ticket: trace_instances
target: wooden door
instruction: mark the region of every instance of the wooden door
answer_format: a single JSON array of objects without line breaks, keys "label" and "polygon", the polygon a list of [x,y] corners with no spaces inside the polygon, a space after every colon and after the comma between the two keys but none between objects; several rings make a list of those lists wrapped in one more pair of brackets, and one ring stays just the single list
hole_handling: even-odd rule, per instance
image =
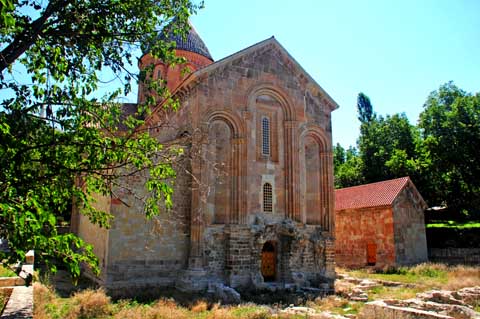
[{"label": "wooden door", "polygon": [[263,275],[265,281],[274,281],[276,276],[276,257],[275,248],[273,244],[269,242],[266,242],[262,250],[261,261],[261,269],[262,277]]},{"label": "wooden door", "polygon": [[376,264],[377,256],[377,251],[376,244],[374,243],[368,243],[367,246],[367,264],[370,265],[374,265]]}]

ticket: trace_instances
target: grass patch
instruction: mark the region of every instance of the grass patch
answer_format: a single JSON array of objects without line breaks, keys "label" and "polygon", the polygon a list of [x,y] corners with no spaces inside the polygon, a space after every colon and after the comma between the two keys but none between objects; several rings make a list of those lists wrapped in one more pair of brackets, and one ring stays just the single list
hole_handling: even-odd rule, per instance
[{"label": "grass patch", "polygon": [[[391,268],[380,271],[374,271],[365,269],[357,270],[336,269],[340,273],[345,273],[352,277],[364,279],[365,278],[399,282],[409,284],[406,286],[376,286],[369,289],[367,291],[369,301],[384,299],[394,299],[403,300],[413,298],[419,293],[434,289],[457,290],[467,287],[480,286],[480,266],[466,266],[462,265],[454,266],[448,266],[441,264],[436,264],[426,263],[411,267],[407,267]],[[319,309],[328,310],[339,314],[358,313],[363,307],[365,303],[359,302],[353,302],[346,299],[332,296],[319,301]],[[354,288],[352,287],[344,286],[339,288],[342,290],[342,295]],[[477,312],[480,310],[480,303],[473,305]],[[336,304],[326,300],[336,298]],[[356,312],[344,312],[349,308]]]},{"label": "grass patch", "polygon": [[443,264],[423,263],[412,267],[406,267],[390,268],[382,270],[377,270],[373,271],[368,269],[352,270],[338,269],[337,272],[346,273],[352,277],[361,278],[365,278],[397,282],[416,285],[414,286],[422,290],[431,289],[446,289],[451,290],[480,285],[480,267],[460,265],[450,266]]},{"label": "grass patch", "polygon": [[18,275],[13,271],[1,265],[0,266],[0,277],[14,277]]},{"label": "grass patch", "polygon": [[368,290],[369,301],[381,299],[398,299],[403,300],[413,298],[417,295],[416,294],[424,290],[419,288],[397,287],[387,287],[382,286],[378,287],[375,287]]},{"label": "grass patch", "polygon": [[241,318],[250,319],[267,319],[274,318],[289,319],[304,318],[304,316],[286,315],[274,315],[270,308],[250,303],[233,306],[222,306],[218,304],[209,305],[206,301],[198,301],[189,307],[181,306],[171,299],[162,299],[149,303],[141,303],[130,300],[120,300],[116,302],[112,302],[102,289],[93,290],[89,289],[79,292],[68,298],[62,298],[55,294],[52,289],[36,282],[34,288],[34,319],[84,319],[88,318],[115,319],[134,318],[151,319],[237,319]]},{"label": "grass patch", "polygon": [[5,307],[9,299],[12,289],[10,288],[2,288],[4,289],[0,289],[0,315],[2,314]]},{"label": "grass patch", "polygon": [[392,281],[410,284],[418,284],[429,287],[439,287],[446,284],[448,281],[448,274],[450,270],[448,266],[441,264],[430,264],[426,263],[411,267],[402,267],[388,268],[381,270],[377,270],[373,271],[368,269],[350,270],[341,270],[341,272],[345,272],[354,277],[361,278],[378,279],[376,280]]},{"label": "grass patch", "polygon": [[449,220],[451,221],[441,221],[427,224],[426,227],[429,228],[448,228],[467,229],[476,229],[476,228],[480,229],[480,222],[478,221],[461,222],[453,221]]},{"label": "grass patch", "polygon": [[307,306],[311,307],[315,309],[319,312],[329,311],[329,312],[341,315],[354,315],[358,314],[363,307],[364,303],[362,302],[358,302],[350,301],[344,297],[336,296],[326,296],[328,297],[314,299],[316,300],[312,302],[307,302]]},{"label": "grass patch", "polygon": [[[249,303],[232,306],[226,306],[210,303],[204,300],[199,300],[183,307],[172,299],[160,299],[152,302],[144,303],[132,300],[121,300],[114,302],[108,297],[102,289],[93,290],[89,289],[78,292],[69,298],[62,298],[55,294],[53,290],[39,283],[34,283],[34,317],[40,319],[73,319],[94,318],[109,319],[140,318],[151,319],[156,318],[189,319],[268,319],[273,318],[288,319],[305,318],[305,316],[279,314],[277,310],[286,306],[274,305],[270,307]],[[337,269],[337,272],[346,273],[352,277],[379,279],[406,283],[415,285],[390,287],[382,286],[376,286],[367,290],[369,301],[380,299],[406,299],[413,298],[418,293],[433,289],[457,290],[464,287],[480,285],[480,267],[455,266],[451,267],[440,264],[422,264],[412,267],[389,268],[382,271],[352,270]],[[342,294],[325,297],[306,302],[305,306],[313,308],[318,312],[327,311],[342,315],[356,315],[363,309],[365,302],[351,301]],[[345,291],[350,291],[351,287],[346,287]],[[480,305],[473,305],[479,310]]]}]

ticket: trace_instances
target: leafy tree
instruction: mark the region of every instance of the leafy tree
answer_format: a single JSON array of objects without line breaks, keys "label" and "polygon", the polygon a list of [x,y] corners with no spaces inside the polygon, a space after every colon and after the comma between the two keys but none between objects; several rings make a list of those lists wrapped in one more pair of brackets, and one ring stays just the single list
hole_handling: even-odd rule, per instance
[{"label": "leafy tree", "polygon": [[371,121],[374,117],[373,109],[372,105],[368,96],[361,92],[358,95],[357,100],[357,104],[358,118],[361,123],[367,123]]},{"label": "leafy tree", "polygon": [[451,81],[440,87],[437,91],[432,92],[424,105],[424,109],[420,116],[419,124],[424,142],[423,147],[423,152],[426,163],[424,173],[430,179],[429,192],[433,205],[446,205],[454,209],[478,209],[480,202],[480,121],[480,94],[469,94],[455,86]]},{"label": "leafy tree", "polygon": [[363,164],[363,174],[366,182],[375,182],[408,175],[415,174],[416,141],[415,136],[415,128],[410,124],[406,115],[402,114],[387,115],[385,118],[381,116],[376,116],[368,123],[363,123],[361,129],[361,135],[358,142],[359,146],[360,154]]},{"label": "leafy tree", "polygon": [[[130,93],[132,81],[144,81],[152,89],[156,89],[160,98],[171,101],[163,83],[151,80],[133,70],[142,52],[147,51],[169,63],[182,63],[174,54],[175,44],[164,40],[167,33],[185,34],[188,24],[188,16],[200,7],[189,0],[169,1],[147,0],[74,0],[26,1],[3,0],[1,8],[0,53],[0,87],[1,93],[0,124],[0,237],[8,239],[11,249],[8,253],[0,252],[0,260],[8,262],[23,259],[27,250],[34,249],[47,261],[55,259],[66,265],[74,277],[79,276],[79,263],[86,262],[98,272],[97,261],[90,246],[72,234],[57,234],[57,219],[68,207],[73,199],[91,221],[103,227],[108,227],[111,216],[95,207],[95,197],[99,195],[115,197],[115,189],[129,186],[122,183],[124,177],[137,172],[148,171],[147,195],[142,197],[147,217],[159,212],[159,201],[170,207],[172,189],[169,180],[176,175],[170,165],[179,151],[166,151],[143,127],[143,119],[158,102],[153,98],[126,116],[122,105],[115,103],[118,97]],[[93,97],[105,71],[124,83],[119,89],[97,98]]]},{"label": "leafy tree", "polygon": [[335,188],[341,188],[359,185],[363,183],[364,181],[362,173],[362,162],[358,154],[356,148],[350,146],[348,150],[345,151],[338,143],[334,148],[334,163],[337,156],[337,154],[342,154],[342,162],[337,161],[334,166],[335,178]]},{"label": "leafy tree", "polygon": [[336,171],[341,165],[345,163],[346,157],[346,153],[344,148],[338,143],[333,147],[333,154],[334,170]]},{"label": "leafy tree", "polygon": [[408,175],[414,171],[414,160],[415,150],[414,127],[409,123],[405,114],[395,114],[392,116],[388,115],[385,117],[375,115],[370,99],[363,93],[359,93],[357,100],[357,107],[361,124],[358,145],[361,161],[363,178],[367,183],[385,180],[397,177]]}]

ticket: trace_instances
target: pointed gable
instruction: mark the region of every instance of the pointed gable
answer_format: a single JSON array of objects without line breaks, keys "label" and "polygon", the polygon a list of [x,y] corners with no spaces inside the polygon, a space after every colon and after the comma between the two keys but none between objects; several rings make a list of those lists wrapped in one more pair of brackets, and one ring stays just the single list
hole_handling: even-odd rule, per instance
[{"label": "pointed gable", "polygon": [[410,182],[411,184],[410,177],[404,177],[380,182],[339,189],[335,191],[336,207],[336,211],[350,209],[354,209],[375,207],[388,206],[392,205],[395,199],[398,195],[406,186]]},{"label": "pointed gable", "polygon": [[245,56],[261,50],[269,46],[273,47],[275,49],[289,61],[285,66],[290,68],[292,72],[306,81],[307,88],[314,94],[320,94],[326,102],[332,111],[339,107],[337,103],[323,89],[302,67],[288,52],[272,35],[272,37],[244,49],[211,64],[191,74],[182,85],[183,89],[212,73],[220,69],[237,60],[241,60]]}]

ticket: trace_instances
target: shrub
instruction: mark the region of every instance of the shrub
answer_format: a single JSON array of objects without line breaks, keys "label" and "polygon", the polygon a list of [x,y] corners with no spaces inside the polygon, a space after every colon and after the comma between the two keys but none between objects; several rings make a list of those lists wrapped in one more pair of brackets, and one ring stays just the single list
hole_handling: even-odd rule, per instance
[{"label": "shrub", "polygon": [[110,313],[110,297],[108,297],[102,289],[94,290],[88,289],[81,292],[76,293],[72,298],[72,303],[73,305],[72,310],[69,315],[71,319],[77,318],[82,319],[93,318],[97,317],[104,316]]},{"label": "shrub", "polygon": [[207,302],[203,300],[199,300],[191,307],[191,311],[195,313],[203,312],[208,310],[208,306]]}]

